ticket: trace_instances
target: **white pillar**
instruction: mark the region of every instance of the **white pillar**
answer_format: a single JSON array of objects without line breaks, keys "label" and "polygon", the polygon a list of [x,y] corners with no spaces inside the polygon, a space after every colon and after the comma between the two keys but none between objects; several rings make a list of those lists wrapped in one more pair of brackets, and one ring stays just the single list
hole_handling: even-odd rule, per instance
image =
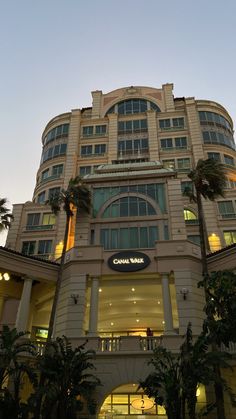
[{"label": "white pillar", "polygon": [[163,301],[164,319],[165,323],[164,332],[166,334],[172,334],[174,333],[173,324],[173,319],[172,308],[170,292],[169,285],[169,279],[168,274],[162,274],[162,293]]},{"label": "white pillar", "polygon": [[24,278],[24,284],[20,302],[19,305],[17,313],[16,321],[16,325],[15,326],[18,332],[23,331],[27,331],[30,306],[30,302],[32,285],[32,279],[28,278]]},{"label": "white pillar", "polygon": [[93,277],[92,280],[91,288],[90,305],[89,322],[89,326],[88,335],[91,336],[97,336],[98,313],[99,295],[99,278],[97,277]]}]

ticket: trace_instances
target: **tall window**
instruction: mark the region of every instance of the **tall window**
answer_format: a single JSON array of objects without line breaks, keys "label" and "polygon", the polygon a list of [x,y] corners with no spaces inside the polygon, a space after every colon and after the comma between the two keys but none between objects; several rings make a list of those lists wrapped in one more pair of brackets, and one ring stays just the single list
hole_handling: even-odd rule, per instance
[{"label": "tall window", "polygon": [[126,155],[129,154],[136,154],[146,152],[148,151],[148,139],[146,138],[142,139],[136,139],[122,140],[118,141],[118,149],[119,153],[122,153]]},{"label": "tall window", "polygon": [[43,204],[45,203],[46,193],[44,190],[43,192],[39,193],[38,196],[37,201],[39,204]]},{"label": "tall window", "polygon": [[42,224],[45,225],[54,225],[56,222],[56,218],[55,214],[49,213],[44,213],[43,216]]},{"label": "tall window", "polygon": [[84,146],[81,146],[81,156],[93,155],[92,154],[92,145],[88,145]]},{"label": "tall window", "polygon": [[197,217],[194,212],[188,209],[184,209],[184,215],[185,223],[188,224],[194,224],[198,223],[198,221]]},{"label": "tall window", "polygon": [[52,168],[52,176],[56,176],[54,177],[58,176],[59,177],[63,172],[63,164],[58,164],[60,165],[54,165]]},{"label": "tall window", "polygon": [[26,255],[34,255],[35,253],[36,241],[24,241],[22,244],[22,253]]},{"label": "tall window", "polygon": [[50,199],[54,196],[58,195],[60,192],[60,187],[57,187],[49,189],[48,198],[49,199]]},{"label": "tall window", "polygon": [[92,136],[93,134],[93,128],[95,127],[91,126],[84,126],[83,129],[83,136],[85,137]]},{"label": "tall window", "polygon": [[161,148],[164,149],[169,149],[173,148],[173,142],[172,138],[164,138],[166,139],[161,139]]},{"label": "tall window", "polygon": [[232,166],[234,166],[234,158],[228,155],[224,155],[224,158],[225,164]]},{"label": "tall window", "polygon": [[47,255],[49,255],[51,253],[52,247],[52,240],[39,240],[38,247],[38,254]]},{"label": "tall window", "polygon": [[230,245],[234,243],[236,243],[236,230],[231,230],[233,231],[224,231],[224,238],[226,245]]},{"label": "tall window", "polygon": [[86,174],[90,174],[92,170],[92,166],[81,166],[79,170],[80,170],[80,176],[85,176]]},{"label": "tall window", "polygon": [[236,215],[233,203],[232,201],[220,201],[222,202],[218,202],[218,206],[220,214],[221,214],[222,218],[236,218]]},{"label": "tall window", "polygon": [[182,159],[177,159],[177,166],[178,170],[186,170],[190,169],[190,159],[188,158],[180,158]]},{"label": "tall window", "polygon": [[106,153],[106,144],[96,144],[94,150],[94,154],[102,154]]},{"label": "tall window", "polygon": [[150,226],[148,227],[133,227],[121,228],[105,229],[101,229],[100,236],[100,241],[101,245],[103,245],[105,250],[110,249],[119,249],[142,248],[151,248],[155,247],[155,241],[159,240],[158,226]]},{"label": "tall window", "polygon": [[137,120],[119,121],[118,124],[118,134],[124,134],[135,133],[146,132],[147,130],[147,119],[140,119],[142,120]]},{"label": "tall window", "polygon": [[206,154],[208,154],[208,159],[212,159],[219,162],[221,161],[220,153],[214,152],[210,152]]},{"label": "tall window", "polygon": [[41,180],[46,180],[48,178],[49,174],[49,169],[47,169],[42,172]]},{"label": "tall window", "polygon": [[32,213],[27,215],[27,226],[34,226],[39,225],[40,215],[40,213]]},{"label": "tall window", "polygon": [[98,135],[105,135],[106,133],[106,129],[107,129],[106,125],[97,125],[95,128],[95,134]]}]

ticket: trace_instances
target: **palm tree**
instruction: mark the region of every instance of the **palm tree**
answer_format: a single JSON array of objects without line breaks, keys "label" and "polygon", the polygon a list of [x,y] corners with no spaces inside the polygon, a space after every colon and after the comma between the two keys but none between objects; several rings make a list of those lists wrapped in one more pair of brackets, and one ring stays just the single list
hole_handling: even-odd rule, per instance
[{"label": "palm tree", "polygon": [[49,342],[52,336],[55,317],[59,294],[61,286],[63,269],[64,265],[67,246],[68,241],[68,237],[70,222],[75,212],[75,210],[89,212],[91,204],[91,197],[90,192],[88,188],[83,182],[81,178],[79,176],[70,179],[67,189],[63,189],[59,192],[53,195],[46,203],[51,206],[51,210],[56,216],[60,210],[63,209],[66,215],[66,220],[62,253],[61,255],[60,264],[53,303],[51,313],[49,324],[48,335],[47,341]]},{"label": "palm tree", "polygon": [[73,349],[69,340],[64,335],[63,338],[58,338],[54,341],[49,342],[47,350],[41,357],[39,361],[39,369],[43,374],[45,379],[42,388],[37,389],[42,397],[42,417],[47,417],[60,419],[69,418],[76,418],[76,412],[81,411],[85,404],[89,411],[94,414],[91,409],[95,407],[95,402],[93,398],[93,393],[95,389],[100,383],[99,379],[89,372],[91,370],[95,368],[92,362],[96,352],[89,350],[85,350],[85,344],[79,346]]},{"label": "palm tree", "polygon": [[6,198],[0,198],[0,232],[4,230],[5,229],[9,229],[11,225],[11,221],[13,220],[13,215],[10,211],[6,206],[7,200]]},{"label": "palm tree", "polygon": [[[197,164],[194,170],[191,171],[188,175],[193,184],[194,188],[185,188],[184,195],[189,197],[191,201],[197,203],[199,224],[200,242],[203,279],[203,283],[205,294],[206,304],[210,297],[207,291],[208,270],[206,253],[206,243],[208,240],[205,234],[204,225],[204,218],[202,202],[202,197],[213,201],[220,196],[224,197],[224,189],[226,182],[226,178],[222,164],[213,159],[204,160],[200,159]],[[217,378],[215,382],[215,391],[217,410],[218,419],[225,419],[224,403],[224,399],[220,368],[216,364],[215,371]],[[217,350],[217,346],[213,341],[212,346],[213,351]],[[210,321],[214,319],[209,318]]]},{"label": "palm tree", "polygon": [[202,202],[202,197],[207,200],[213,201],[220,196],[224,197],[224,189],[226,182],[226,177],[224,172],[223,165],[217,161],[213,159],[208,159],[204,160],[200,159],[197,164],[195,168],[187,175],[191,180],[193,184],[194,188],[187,187],[184,191],[184,195],[189,197],[190,201],[197,203],[199,224],[200,242],[202,263],[203,275],[203,279],[208,273],[206,254],[206,244],[208,240],[205,234],[204,225],[204,218]]},{"label": "palm tree", "polygon": [[[27,339],[28,332],[19,332],[15,329],[10,329],[8,326],[4,325],[0,334],[0,387],[1,391],[0,406],[0,418],[2,413],[5,417],[18,418],[23,406],[20,400],[20,391],[25,377],[27,376],[32,384],[36,386],[37,380],[37,375],[34,369],[30,364],[30,361],[24,361],[26,355],[33,357],[36,355],[36,349],[33,343]],[[7,387],[10,382],[11,388],[11,392]]]}]

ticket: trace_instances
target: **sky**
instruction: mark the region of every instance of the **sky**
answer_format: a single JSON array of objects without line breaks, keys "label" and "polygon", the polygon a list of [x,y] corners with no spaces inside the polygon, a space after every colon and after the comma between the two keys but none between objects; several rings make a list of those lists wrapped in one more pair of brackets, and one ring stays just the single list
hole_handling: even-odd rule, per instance
[{"label": "sky", "polygon": [[[105,93],[123,86],[140,85],[159,88],[166,83],[174,83],[174,97],[192,97],[217,101],[227,108],[236,124],[235,92],[236,78],[236,26],[235,22],[236,10],[235,0],[145,0],[0,0],[0,120],[1,128],[0,139],[1,153],[0,176],[0,197],[7,197],[9,205],[31,200],[42,149],[41,140],[42,131],[49,120],[56,115],[78,108],[91,106],[91,90],[101,90]],[[4,237],[0,236],[0,244],[4,243]]]}]

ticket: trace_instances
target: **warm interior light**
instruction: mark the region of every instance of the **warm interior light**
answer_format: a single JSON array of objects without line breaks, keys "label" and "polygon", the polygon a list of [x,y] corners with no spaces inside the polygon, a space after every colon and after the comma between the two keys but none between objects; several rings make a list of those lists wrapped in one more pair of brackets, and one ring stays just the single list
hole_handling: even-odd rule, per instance
[{"label": "warm interior light", "polygon": [[3,278],[2,273],[0,273],[0,280],[4,279]]},{"label": "warm interior light", "polygon": [[133,293],[135,290],[135,288],[132,288]]},{"label": "warm interior light", "polygon": [[133,304],[136,304],[136,301],[133,301]]},{"label": "warm interior light", "polygon": [[114,324],[113,322],[110,323],[112,327]]},{"label": "warm interior light", "polygon": [[196,393],[196,397],[199,397],[201,392],[199,388],[197,388]]},{"label": "warm interior light", "polygon": [[3,274],[3,277],[5,281],[9,281],[10,280],[10,276],[7,272]]},{"label": "warm interior light", "polygon": [[100,287],[99,290],[100,294],[102,291],[102,289]]},{"label": "warm interior light", "polygon": [[138,319],[136,319],[137,324],[140,320]]}]

